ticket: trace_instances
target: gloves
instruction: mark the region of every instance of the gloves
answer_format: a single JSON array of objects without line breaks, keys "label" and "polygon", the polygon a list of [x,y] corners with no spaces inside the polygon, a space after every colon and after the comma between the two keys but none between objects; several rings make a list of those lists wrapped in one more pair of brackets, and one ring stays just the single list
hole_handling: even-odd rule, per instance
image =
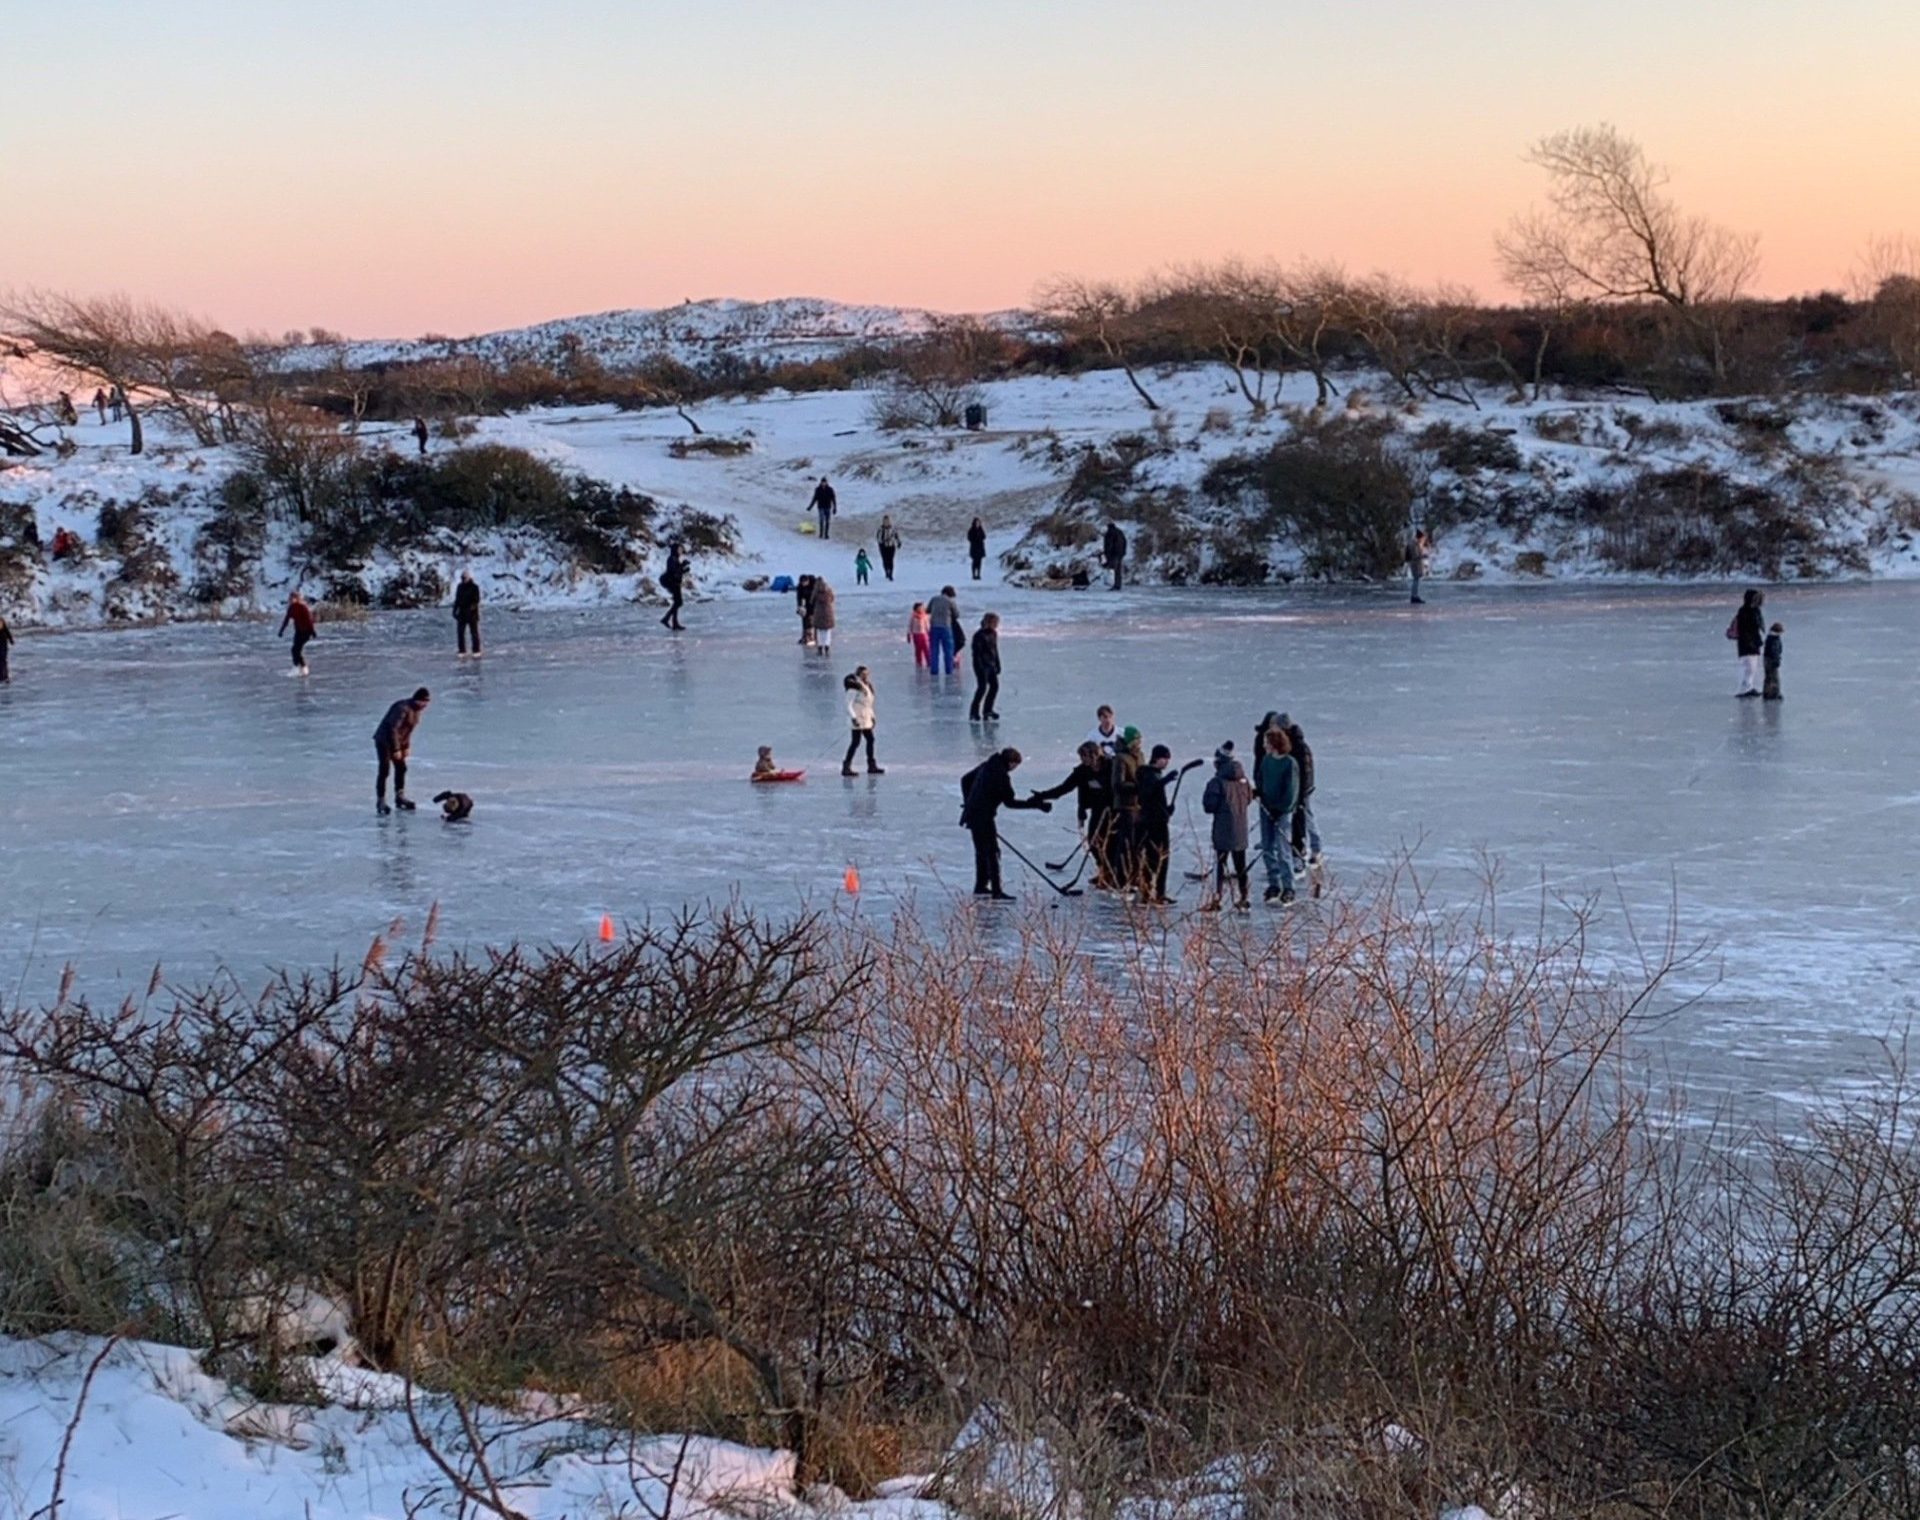
[{"label": "gloves", "polygon": [[1052,806],[1052,801],[1032,795],[1029,800],[1039,811],[1050,813]]}]

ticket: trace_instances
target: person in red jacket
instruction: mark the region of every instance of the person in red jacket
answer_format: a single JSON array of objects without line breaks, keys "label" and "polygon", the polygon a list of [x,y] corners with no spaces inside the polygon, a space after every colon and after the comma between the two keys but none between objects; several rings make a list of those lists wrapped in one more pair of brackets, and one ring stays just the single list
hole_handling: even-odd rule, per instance
[{"label": "person in red jacket", "polygon": [[311,608],[296,589],[290,595],[278,636],[284,637],[289,626],[293,628],[292,669],[289,673],[306,677],[309,671],[304,659],[304,649],[315,633],[315,619]]}]

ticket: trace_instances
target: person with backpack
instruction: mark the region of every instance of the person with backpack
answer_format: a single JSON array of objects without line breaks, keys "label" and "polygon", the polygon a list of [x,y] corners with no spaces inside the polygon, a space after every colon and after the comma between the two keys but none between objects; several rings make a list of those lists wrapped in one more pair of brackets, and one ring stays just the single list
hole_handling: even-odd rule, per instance
[{"label": "person with backpack", "polygon": [[1298,768],[1291,753],[1291,743],[1285,727],[1276,722],[1262,728],[1252,783],[1253,796],[1258,800],[1260,849],[1267,880],[1264,902],[1292,903],[1296,898],[1291,860],[1293,819],[1299,800]]},{"label": "person with backpack", "polygon": [[1128,547],[1127,534],[1111,519],[1106,527],[1103,540],[1103,563],[1112,573],[1112,590],[1122,590],[1122,570]]},{"label": "person with backpack", "polygon": [[986,554],[986,532],[982,521],[977,515],[973,520],[967,534],[972,580],[979,581],[982,577],[982,567]]},{"label": "person with backpack", "polygon": [[894,578],[895,557],[901,542],[901,537],[889,514],[883,514],[876,536],[876,542],[880,554],[884,577],[890,583]]},{"label": "person with backpack", "polygon": [[304,600],[300,592],[296,590],[290,593],[285,613],[277,636],[285,636],[290,625],[293,629],[292,666],[290,673],[304,676],[309,673],[304,657],[304,650],[308,642],[314,637],[316,625],[312,609]]},{"label": "person with backpack", "polygon": [[823,542],[831,538],[831,521],[837,510],[837,494],[824,474],[820,479],[810,500],[810,507],[816,513],[818,524],[818,536]]},{"label": "person with backpack", "polygon": [[979,628],[971,641],[972,661],[976,684],[970,707],[970,721],[996,721],[1000,716],[995,709],[999,688],[1001,669],[998,640],[1000,619],[997,613],[990,612],[984,615]]},{"label": "person with backpack", "polygon": [[1239,761],[1234,754],[1233,742],[1227,739],[1214,755],[1214,774],[1203,791],[1202,808],[1212,819],[1212,842],[1216,857],[1212,898],[1202,904],[1202,911],[1218,911],[1223,907],[1226,870],[1230,856],[1238,888],[1236,906],[1244,910],[1250,906],[1248,861],[1249,833],[1249,810],[1253,790]]},{"label": "person with backpack", "polygon": [[467,656],[469,637],[472,644],[472,653],[477,657],[481,652],[480,623],[481,592],[470,571],[462,570],[453,601],[453,617],[456,624],[458,657]]},{"label": "person with backpack", "polygon": [[1009,902],[1013,896],[1004,891],[1000,875],[1000,855],[997,831],[997,812],[1002,807],[1051,811],[1051,802],[1033,794],[1024,800],[1016,797],[1010,775],[1022,762],[1021,752],[1010,747],[994,753],[960,780],[963,802],[960,822],[972,836],[975,860],[974,895]]},{"label": "person with backpack", "polygon": [[1763,612],[1763,592],[1755,587],[1746,591],[1741,605],[1727,629],[1727,638],[1735,640],[1742,670],[1741,687],[1736,696],[1744,698],[1762,698],[1762,663],[1767,629]]},{"label": "person with backpack", "polygon": [[661,584],[670,596],[670,606],[660,622],[671,631],[682,631],[679,614],[684,602],[684,587],[687,574],[687,565],[681,542],[676,539],[670,543],[668,558],[661,576]]}]

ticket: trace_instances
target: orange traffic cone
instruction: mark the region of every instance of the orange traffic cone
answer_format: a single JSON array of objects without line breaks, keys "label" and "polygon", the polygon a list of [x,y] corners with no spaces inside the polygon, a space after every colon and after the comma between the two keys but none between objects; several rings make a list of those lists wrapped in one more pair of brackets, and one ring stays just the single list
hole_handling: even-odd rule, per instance
[{"label": "orange traffic cone", "polygon": [[860,879],[855,865],[849,864],[845,871],[843,878],[843,889],[849,894],[857,894],[860,890]]},{"label": "orange traffic cone", "polygon": [[599,927],[599,939],[603,942],[610,942],[614,940],[615,936],[614,924],[610,914],[603,914]]}]

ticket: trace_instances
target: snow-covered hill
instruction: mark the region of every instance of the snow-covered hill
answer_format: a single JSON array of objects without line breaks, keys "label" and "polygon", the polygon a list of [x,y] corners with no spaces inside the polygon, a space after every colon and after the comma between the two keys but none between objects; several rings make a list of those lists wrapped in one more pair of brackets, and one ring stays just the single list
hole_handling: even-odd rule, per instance
[{"label": "snow-covered hill", "polygon": [[[721,355],[768,363],[828,358],[863,345],[889,343],[923,335],[946,316],[923,309],[843,303],[814,298],[786,298],[761,302],[726,299],[691,300],[671,308],[616,310],[461,338],[434,336],[405,340],[360,340],[304,345],[288,349],[281,361],[292,370],[342,363],[352,367],[474,355],[498,364],[522,360],[555,366],[585,355],[614,370],[662,357],[696,367]],[[1027,332],[1034,324],[1029,313],[1004,310],[971,319],[1011,332]]]}]

